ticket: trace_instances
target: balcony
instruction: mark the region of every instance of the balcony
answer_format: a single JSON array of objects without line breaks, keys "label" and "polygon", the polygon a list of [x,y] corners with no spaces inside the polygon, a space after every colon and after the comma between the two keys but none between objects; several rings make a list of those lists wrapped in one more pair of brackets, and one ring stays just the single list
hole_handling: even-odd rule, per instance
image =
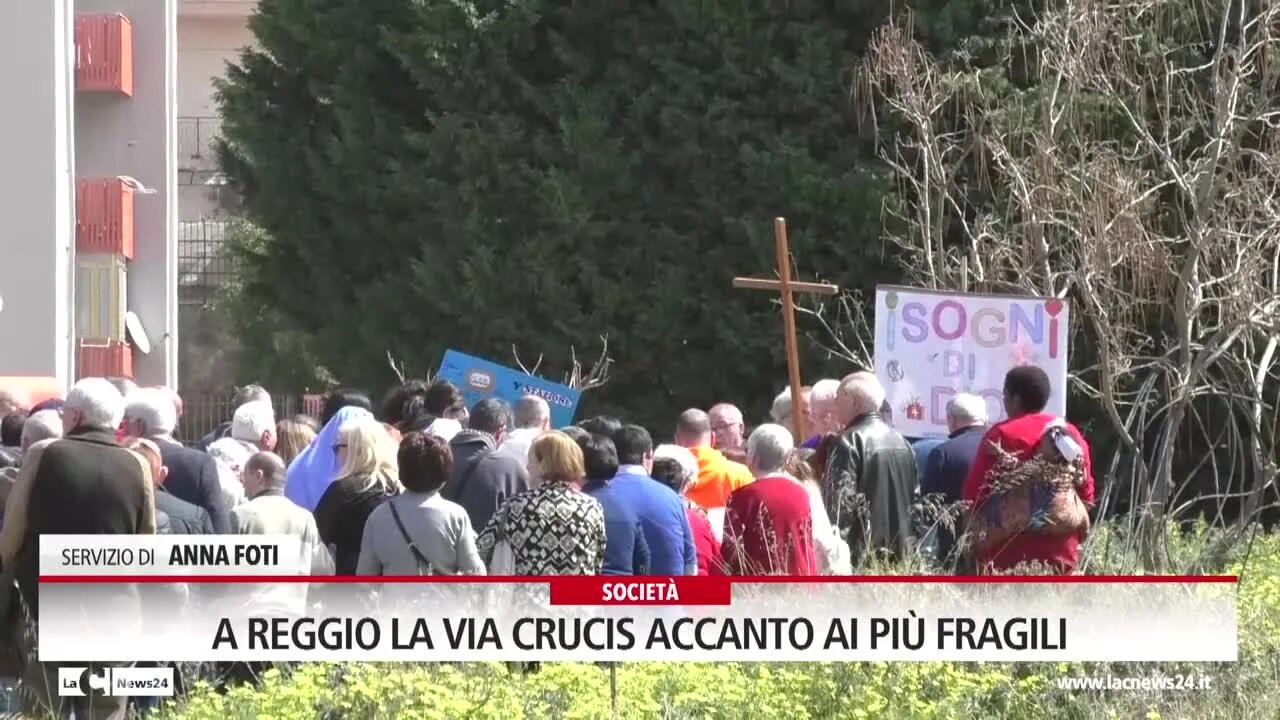
[{"label": "balcony", "polygon": [[78,252],[115,254],[131,260],[134,255],[134,191],[121,180],[114,178],[93,178],[77,180],[76,205],[76,246]]},{"label": "balcony", "polygon": [[88,339],[82,338],[79,343],[78,351],[77,378],[98,377],[133,377],[133,347],[127,342],[103,339]]},{"label": "balcony", "polygon": [[127,273],[124,259],[116,255],[88,254],[78,253],[76,259],[76,276],[75,301],[77,307],[75,331],[77,336],[95,338],[105,341],[125,341],[126,285]]},{"label": "balcony", "polygon": [[76,69],[76,91],[116,93],[131,97],[134,89],[133,74],[133,32],[131,23],[128,18],[120,14],[105,15],[79,15],[75,19]]}]

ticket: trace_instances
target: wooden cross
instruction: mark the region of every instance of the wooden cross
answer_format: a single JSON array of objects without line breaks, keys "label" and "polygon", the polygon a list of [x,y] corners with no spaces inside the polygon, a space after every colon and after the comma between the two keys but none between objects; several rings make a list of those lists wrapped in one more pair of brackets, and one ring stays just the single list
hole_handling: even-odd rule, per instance
[{"label": "wooden cross", "polygon": [[774,220],[778,280],[741,277],[733,278],[733,287],[738,288],[780,292],[785,339],[785,346],[792,406],[792,429],[796,442],[800,443],[807,439],[804,414],[801,410],[801,386],[795,318],[793,293],[800,292],[831,296],[838,292],[838,286],[822,283],[799,282],[791,280],[791,266],[785,219],[780,217]]}]

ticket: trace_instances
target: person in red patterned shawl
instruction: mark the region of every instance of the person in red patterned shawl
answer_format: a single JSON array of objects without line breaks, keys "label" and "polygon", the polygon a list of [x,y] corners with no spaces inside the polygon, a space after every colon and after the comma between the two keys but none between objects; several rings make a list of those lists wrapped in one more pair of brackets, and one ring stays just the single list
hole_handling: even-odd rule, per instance
[{"label": "person in red patterned shawl", "polygon": [[[1027,365],[1014,368],[1007,373],[1003,386],[1004,403],[1007,419],[992,426],[983,437],[977,455],[963,486],[962,497],[975,508],[981,508],[991,493],[988,474],[998,460],[993,444],[1025,462],[1035,456],[1046,432],[1053,424],[1061,424],[1064,433],[1074,441],[1083,459],[1084,479],[1076,492],[1087,507],[1094,504],[1094,484],[1089,447],[1078,429],[1045,411],[1052,390],[1048,375],[1039,367]],[[1074,570],[1083,533],[1043,533],[1026,531],[1005,543],[995,552],[977,557],[979,569],[984,572],[1008,570],[1023,562],[1040,563],[1052,572],[1068,574]]]},{"label": "person in red patterned shawl", "polygon": [[815,575],[820,572],[815,552],[813,525],[809,492],[784,469],[794,447],[791,432],[780,425],[766,424],[755,429],[747,441],[748,464],[757,480],[734,491],[730,496],[726,508],[725,529],[721,552],[726,575]]}]

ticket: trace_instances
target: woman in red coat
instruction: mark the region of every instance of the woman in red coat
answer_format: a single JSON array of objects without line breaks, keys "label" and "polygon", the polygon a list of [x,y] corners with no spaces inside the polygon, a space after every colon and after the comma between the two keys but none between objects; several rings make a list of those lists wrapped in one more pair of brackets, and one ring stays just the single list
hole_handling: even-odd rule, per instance
[{"label": "woman in red coat", "polygon": [[767,424],[755,429],[748,440],[748,464],[756,478],[754,482],[739,488],[730,495],[726,509],[722,554],[726,575],[789,575],[806,576],[819,574],[809,493],[797,480],[786,473],[785,468],[794,446],[791,432],[779,425]]},{"label": "woman in red coat", "polygon": [[[1094,485],[1088,444],[1074,426],[1044,411],[1050,397],[1051,387],[1047,374],[1037,366],[1019,366],[1007,372],[1003,390],[1007,419],[994,425],[983,437],[978,454],[963,486],[962,498],[980,513],[991,495],[990,473],[998,458],[996,446],[1024,463],[1037,455],[1047,431],[1058,425],[1083,460],[1083,481],[1075,490],[1086,507],[1094,503]],[[1006,571],[1021,563],[1039,563],[1055,573],[1068,574],[1073,571],[1078,560],[1080,542],[1086,532],[1086,528],[1073,532],[1047,532],[1028,529],[1001,543],[993,550],[979,551],[977,561],[981,571]]]}]

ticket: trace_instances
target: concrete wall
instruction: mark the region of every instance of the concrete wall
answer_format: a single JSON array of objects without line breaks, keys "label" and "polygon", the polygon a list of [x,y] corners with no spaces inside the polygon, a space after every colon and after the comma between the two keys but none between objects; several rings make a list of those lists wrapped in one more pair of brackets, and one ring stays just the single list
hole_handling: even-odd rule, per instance
[{"label": "concrete wall", "polygon": [[135,257],[128,270],[128,308],[139,316],[152,345],[150,354],[134,353],[135,377],[140,384],[166,384],[177,388],[177,356],[178,330],[176,221],[176,0],[76,0],[76,13],[121,12],[131,19],[134,33],[134,97],[80,93],[77,97],[75,115],[75,168],[80,177],[130,176],[157,192],[135,196]]},{"label": "concrete wall", "polygon": [[[241,16],[225,14],[235,6],[215,6],[225,12],[214,14],[187,14],[192,10],[186,2],[179,7],[178,35],[178,211],[180,220],[192,221],[218,215],[223,198],[224,188],[218,184],[219,169],[211,144],[222,132],[213,81],[224,76],[227,63],[238,59],[241,49],[251,42],[247,25],[247,6]],[[195,6],[209,13],[210,5]]]},{"label": "concrete wall", "polygon": [[178,38],[178,116],[183,117],[215,117],[219,113],[213,94],[213,78],[223,77],[227,63],[238,59],[239,51],[251,41],[245,17],[224,16],[180,15],[177,28]]},{"label": "concrete wall", "polygon": [[10,0],[4,4],[4,20],[0,24],[0,60],[6,68],[5,109],[0,116],[0,218],[0,330],[0,375],[53,376],[65,389],[73,374],[71,285],[69,271],[73,261],[74,153],[72,141],[74,68],[74,30],[71,0]]}]

